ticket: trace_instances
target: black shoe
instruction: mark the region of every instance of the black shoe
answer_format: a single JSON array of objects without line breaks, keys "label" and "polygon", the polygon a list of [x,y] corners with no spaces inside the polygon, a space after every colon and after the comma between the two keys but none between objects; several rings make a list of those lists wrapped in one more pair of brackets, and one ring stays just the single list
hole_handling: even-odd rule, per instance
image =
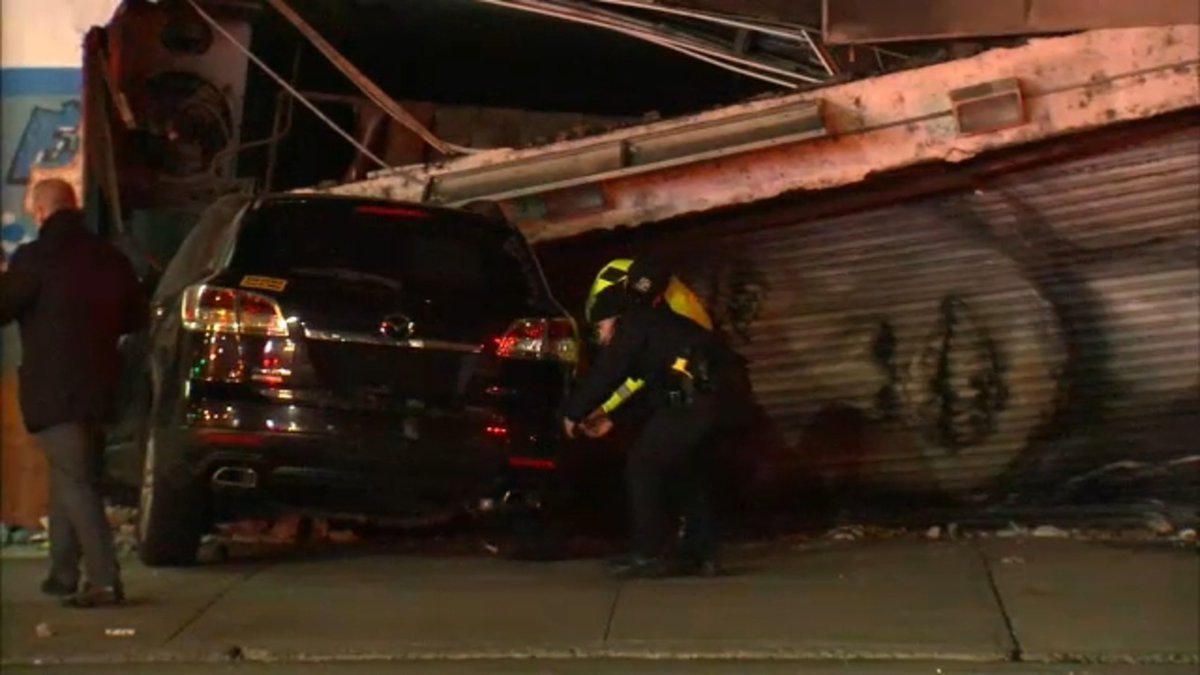
[{"label": "black shoe", "polygon": [[60,597],[73,596],[77,591],[78,584],[66,584],[54,578],[47,578],[41,584],[40,589],[43,594],[53,596]]},{"label": "black shoe", "polygon": [[630,558],[625,565],[615,565],[610,568],[613,575],[619,579],[658,578],[667,576],[669,572],[668,568],[660,558],[635,557]]},{"label": "black shoe", "polygon": [[125,598],[122,585],[118,582],[116,585],[107,587],[97,587],[86,585],[78,592],[62,601],[63,606],[69,608],[94,608],[119,606],[125,604]]}]

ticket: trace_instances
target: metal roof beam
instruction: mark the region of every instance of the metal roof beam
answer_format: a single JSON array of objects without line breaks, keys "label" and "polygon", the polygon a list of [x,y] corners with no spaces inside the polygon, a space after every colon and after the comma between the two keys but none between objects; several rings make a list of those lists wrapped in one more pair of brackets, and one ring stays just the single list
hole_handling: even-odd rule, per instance
[{"label": "metal roof beam", "polygon": [[[828,189],[857,183],[872,175],[931,162],[955,163],[995,150],[1200,106],[1200,25],[1099,31],[1037,41],[1016,49],[995,50],[974,57],[771,100],[751,102],[685,118],[619,130],[598,137],[564,142],[541,148],[487,152],[433,167],[422,166],[382,173],[369,180],[332,188],[333,192],[451,203],[472,198],[497,198],[533,240],[572,236],[589,230],[638,225],[768,199],[790,192]],[[1026,107],[1018,123],[987,133],[966,134],[960,127],[950,92],[1009,78],[1019,83],[1021,97],[1005,97]],[[806,103],[822,109],[820,129],[805,110]],[[637,163],[638,148],[650,161]]]}]

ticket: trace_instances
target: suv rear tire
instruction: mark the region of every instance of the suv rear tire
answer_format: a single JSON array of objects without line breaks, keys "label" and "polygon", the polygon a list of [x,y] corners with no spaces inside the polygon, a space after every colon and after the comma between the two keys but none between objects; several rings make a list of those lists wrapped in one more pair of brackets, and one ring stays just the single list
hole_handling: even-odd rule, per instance
[{"label": "suv rear tire", "polygon": [[164,460],[159,443],[159,433],[152,427],[143,432],[143,466],[141,487],[139,495],[138,550],[140,560],[149,567],[173,566],[189,566],[196,563],[202,537],[206,529],[207,510],[202,486],[176,463]]}]

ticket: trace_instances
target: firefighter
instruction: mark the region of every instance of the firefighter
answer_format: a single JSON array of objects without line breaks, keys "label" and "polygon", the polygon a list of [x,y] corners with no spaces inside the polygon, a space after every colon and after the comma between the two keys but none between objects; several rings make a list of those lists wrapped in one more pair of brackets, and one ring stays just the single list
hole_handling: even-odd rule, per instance
[{"label": "firefighter", "polygon": [[[703,303],[693,291],[675,276],[670,276],[662,295],[664,300],[671,310],[682,316],[686,317],[708,330],[713,330],[713,322]],[[593,307],[599,294],[606,289],[616,287],[625,288],[630,268],[635,262],[630,259],[615,259],[606,264],[597,275],[590,290],[585,306],[585,318],[590,325],[596,325],[596,320],[593,316]],[[593,413],[592,418],[611,414],[643,386],[643,382],[635,378],[629,378],[617,388],[605,402]]]},{"label": "firefighter", "polygon": [[688,530],[678,572],[713,576],[722,572],[716,561],[716,539],[709,494],[714,451],[712,439],[717,417],[717,378],[712,367],[718,346],[712,332],[672,311],[663,297],[670,277],[647,266],[644,274],[636,264],[631,266],[627,288],[617,284],[598,292],[590,309],[604,351],[565,404],[563,425],[566,436],[573,438],[580,432],[597,439],[612,430],[611,417],[589,415],[623,378],[634,377],[643,382],[641,390],[653,412],[629,453],[626,476],[632,522],[632,551],[627,560],[613,567],[616,574],[624,578],[659,576],[675,571],[664,559],[663,551],[670,538],[670,517],[665,508],[668,492],[676,495]]}]

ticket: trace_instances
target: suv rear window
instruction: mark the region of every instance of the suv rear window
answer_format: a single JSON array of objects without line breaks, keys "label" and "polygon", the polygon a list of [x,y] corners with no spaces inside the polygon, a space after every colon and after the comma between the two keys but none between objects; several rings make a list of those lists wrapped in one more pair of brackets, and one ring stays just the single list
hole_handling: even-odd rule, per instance
[{"label": "suv rear window", "polygon": [[325,202],[315,201],[265,205],[245,218],[230,266],[236,270],[284,275],[296,271],[320,269],[346,270],[394,279],[406,288],[433,295],[452,295],[465,301],[476,300],[508,306],[546,307],[545,291],[520,235],[506,228],[465,215],[461,219],[404,207],[348,202]]}]

